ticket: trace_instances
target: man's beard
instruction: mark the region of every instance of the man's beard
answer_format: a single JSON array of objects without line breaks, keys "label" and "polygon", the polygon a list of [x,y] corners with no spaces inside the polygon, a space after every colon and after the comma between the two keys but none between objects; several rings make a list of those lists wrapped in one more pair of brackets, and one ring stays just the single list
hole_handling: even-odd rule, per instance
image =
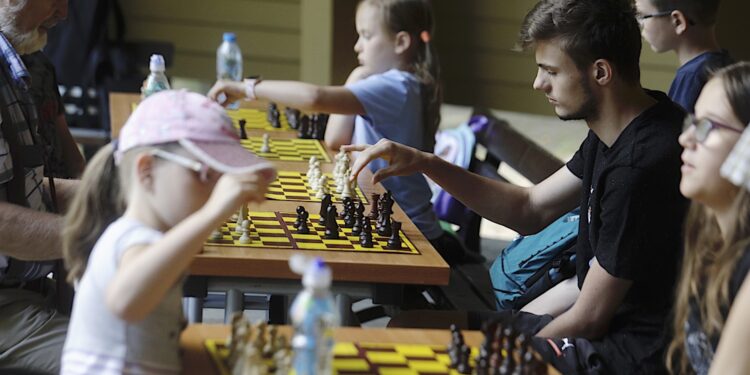
[{"label": "man's beard", "polygon": [[4,11],[6,12],[0,11],[0,30],[13,46],[16,51],[19,55],[29,54],[40,50],[47,44],[47,32],[40,32],[40,28],[24,33],[18,30],[15,19],[16,14],[11,14],[12,12]]},{"label": "man's beard", "polygon": [[592,120],[599,116],[599,104],[593,93],[591,82],[587,80],[583,84],[583,91],[584,99],[582,104],[576,110],[571,113],[563,115],[558,115],[559,118],[564,121],[575,120]]}]

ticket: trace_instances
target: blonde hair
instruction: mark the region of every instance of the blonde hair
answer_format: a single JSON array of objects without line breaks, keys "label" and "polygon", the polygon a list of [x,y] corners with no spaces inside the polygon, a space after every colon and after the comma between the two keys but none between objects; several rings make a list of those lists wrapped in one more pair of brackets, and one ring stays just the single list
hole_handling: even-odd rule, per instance
[{"label": "blonde hair", "polygon": [[[427,0],[362,0],[359,5],[368,4],[378,8],[383,19],[383,23],[391,33],[406,32],[411,36],[412,43],[416,46],[414,50],[414,59],[410,63],[410,70],[414,73],[421,83],[423,130],[423,139],[422,146],[424,151],[432,152],[435,144],[435,136],[441,120],[440,111],[440,106],[442,102],[442,88],[440,84],[440,67],[438,57],[433,43],[430,39],[434,36],[435,25],[432,7]],[[427,40],[422,39],[423,32],[426,32]]]},{"label": "blonde hair", "polygon": [[[743,189],[739,189],[731,209],[737,214],[733,227],[726,233],[721,233],[715,215],[702,204],[693,202],[688,213],[685,226],[685,250],[681,274],[677,290],[674,311],[674,335],[667,352],[666,365],[671,373],[688,373],[692,372],[685,354],[685,325],[687,321],[691,301],[695,301],[702,324],[701,329],[710,337],[720,334],[725,322],[723,309],[727,306],[729,298],[729,283],[740,258],[750,244],[750,193]],[[746,107],[746,103],[750,101],[750,63],[739,63],[719,70],[712,79],[721,79],[730,104],[738,118],[746,125],[750,121],[750,111]]]}]

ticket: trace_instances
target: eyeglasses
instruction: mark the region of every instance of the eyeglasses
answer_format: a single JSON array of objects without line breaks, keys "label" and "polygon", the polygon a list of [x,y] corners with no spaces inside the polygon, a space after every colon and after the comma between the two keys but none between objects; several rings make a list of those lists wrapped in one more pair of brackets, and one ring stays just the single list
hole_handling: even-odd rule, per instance
[{"label": "eyeglasses", "polygon": [[[640,24],[641,24],[646,20],[650,18],[656,18],[668,16],[672,14],[672,12],[677,11],[675,10],[667,10],[669,11],[665,11],[648,14],[636,14],[636,18],[639,23]],[[686,17],[686,20],[689,25],[695,25],[695,24],[691,19]]]},{"label": "eyeglasses", "polygon": [[151,155],[170,161],[195,172],[198,176],[201,182],[207,182],[210,178],[211,167],[203,163],[177,154],[158,149],[154,149],[150,151]]},{"label": "eyeglasses", "polygon": [[694,137],[698,143],[703,143],[714,129],[726,129],[738,133],[742,133],[743,131],[734,127],[715,122],[704,118],[699,119],[694,116],[689,114],[686,117],[683,124],[683,132],[685,132],[692,127],[695,126]]}]

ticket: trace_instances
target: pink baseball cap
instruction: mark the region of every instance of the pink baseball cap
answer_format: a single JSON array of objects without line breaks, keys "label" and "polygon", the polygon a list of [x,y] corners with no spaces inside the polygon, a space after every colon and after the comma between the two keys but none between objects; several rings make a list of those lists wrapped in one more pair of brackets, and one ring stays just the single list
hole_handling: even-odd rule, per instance
[{"label": "pink baseball cap", "polygon": [[275,170],[271,164],[255,155],[241,146],[239,137],[224,109],[217,103],[202,95],[184,90],[168,90],[153,94],[141,102],[127,120],[120,133],[114,160],[119,161],[125,152],[135,147],[177,142],[185,149],[214,170],[224,173],[245,173],[263,169]]}]

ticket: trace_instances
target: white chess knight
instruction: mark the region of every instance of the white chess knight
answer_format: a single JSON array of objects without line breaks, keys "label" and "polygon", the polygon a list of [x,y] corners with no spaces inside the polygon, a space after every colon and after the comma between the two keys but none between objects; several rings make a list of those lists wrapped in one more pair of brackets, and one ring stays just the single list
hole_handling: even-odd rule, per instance
[{"label": "white chess knight", "polygon": [[341,198],[352,198],[352,193],[351,184],[345,179],[343,179],[341,195]]},{"label": "white chess knight", "polygon": [[260,150],[261,153],[267,153],[271,151],[270,148],[270,139],[268,134],[267,133],[262,135],[262,144]]}]

